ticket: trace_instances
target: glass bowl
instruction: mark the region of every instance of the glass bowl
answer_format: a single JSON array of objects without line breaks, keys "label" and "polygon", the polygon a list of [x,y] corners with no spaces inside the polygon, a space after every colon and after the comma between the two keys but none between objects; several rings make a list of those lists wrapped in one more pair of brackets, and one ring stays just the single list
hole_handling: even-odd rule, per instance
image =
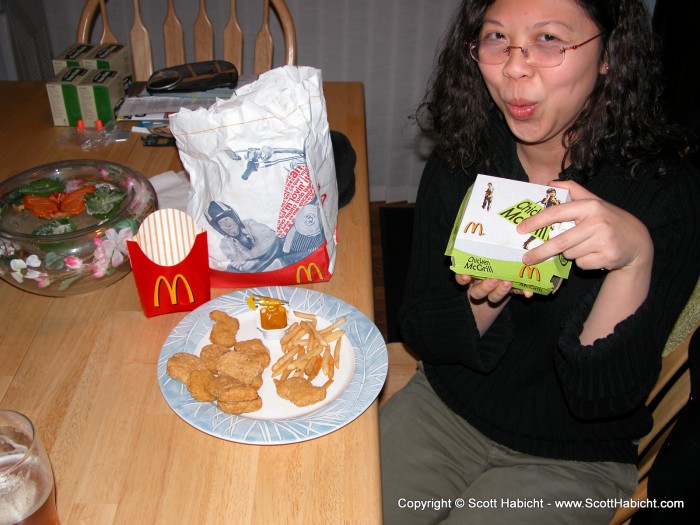
[{"label": "glass bowl", "polygon": [[109,286],[131,271],[126,240],[134,236],[146,216],[156,209],[156,194],[148,179],[136,171],[124,165],[102,160],[70,160],[40,166],[27,170],[0,183],[0,276],[6,281],[24,290],[43,295],[57,297],[78,294]]}]

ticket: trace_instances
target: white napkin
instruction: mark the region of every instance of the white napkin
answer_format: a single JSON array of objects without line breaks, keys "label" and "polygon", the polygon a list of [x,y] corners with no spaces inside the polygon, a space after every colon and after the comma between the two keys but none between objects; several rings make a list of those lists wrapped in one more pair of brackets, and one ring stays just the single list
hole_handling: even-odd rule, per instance
[{"label": "white napkin", "polygon": [[185,171],[178,172],[168,171],[152,177],[149,179],[156,192],[158,200],[158,207],[161,209],[172,208],[187,212],[187,203],[190,183]]}]

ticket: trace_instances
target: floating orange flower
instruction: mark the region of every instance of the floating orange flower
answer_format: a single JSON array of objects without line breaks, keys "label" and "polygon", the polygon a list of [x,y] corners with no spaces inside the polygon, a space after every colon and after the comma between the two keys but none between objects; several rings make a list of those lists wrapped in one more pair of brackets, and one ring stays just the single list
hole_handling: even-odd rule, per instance
[{"label": "floating orange flower", "polygon": [[35,215],[42,218],[51,218],[51,219],[76,215],[82,212],[85,208],[85,203],[84,198],[86,193],[92,193],[96,190],[94,186],[84,186],[70,193],[55,193],[47,197],[36,195],[26,195],[23,200],[24,205]]}]

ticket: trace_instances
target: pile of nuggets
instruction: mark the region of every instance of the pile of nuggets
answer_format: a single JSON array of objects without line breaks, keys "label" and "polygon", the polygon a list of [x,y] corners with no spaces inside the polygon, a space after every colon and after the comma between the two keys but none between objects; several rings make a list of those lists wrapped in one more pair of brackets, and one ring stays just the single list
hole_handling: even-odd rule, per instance
[{"label": "pile of nuggets", "polygon": [[[208,314],[214,322],[210,336],[210,344],[203,347],[199,356],[183,352],[173,354],[166,363],[167,374],[172,378],[186,385],[194,400],[205,402],[215,401],[221,411],[232,414],[241,414],[262,409],[262,400],[258,392],[263,382],[262,373],[271,363],[270,351],[259,338],[238,342],[236,336],[240,327],[239,320],[217,309]],[[315,327],[315,316],[294,312],[308,319],[293,325],[281,342],[283,356],[271,367],[278,395],[298,406],[307,406],[325,399],[328,386],[332,383],[333,369],[339,366],[340,341],[344,331],[334,329],[344,322],[344,317],[324,330],[318,331]],[[315,386],[310,382],[322,370],[328,379],[323,386]],[[330,347],[330,342],[335,342],[334,353]]]},{"label": "pile of nuggets", "polygon": [[185,384],[194,399],[203,402],[216,401],[219,408],[224,412],[235,414],[257,411],[262,407],[262,400],[257,393],[262,384],[262,372],[271,362],[269,349],[258,339],[243,341],[237,341],[236,337],[240,324],[238,320],[219,310],[213,310],[209,316],[214,322],[210,337],[210,344],[203,347],[199,356],[184,352],[176,353],[167,360],[166,371],[170,377]]}]

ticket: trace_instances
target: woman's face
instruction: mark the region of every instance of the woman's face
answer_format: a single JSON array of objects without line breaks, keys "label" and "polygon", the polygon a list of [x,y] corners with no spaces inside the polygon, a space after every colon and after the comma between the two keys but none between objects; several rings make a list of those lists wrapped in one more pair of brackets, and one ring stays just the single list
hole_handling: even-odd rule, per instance
[{"label": "woman's face", "polygon": [[218,223],[221,229],[228,235],[232,237],[235,237],[239,235],[240,231],[238,224],[233,218],[229,217],[222,217]]},{"label": "woman's face", "polygon": [[[512,49],[505,63],[497,65],[478,64],[491,97],[503,114],[511,130],[522,145],[542,146],[563,155],[562,135],[578,116],[592,91],[599,73],[605,73],[600,60],[602,44],[598,38],[577,49],[566,51],[563,63],[552,68],[538,68],[527,64],[520,49]],[[581,43],[600,33],[599,29],[584,11],[572,0],[497,0],[486,10],[480,39],[496,39],[508,45],[521,46],[527,43],[546,40],[554,41],[566,47]]]}]

